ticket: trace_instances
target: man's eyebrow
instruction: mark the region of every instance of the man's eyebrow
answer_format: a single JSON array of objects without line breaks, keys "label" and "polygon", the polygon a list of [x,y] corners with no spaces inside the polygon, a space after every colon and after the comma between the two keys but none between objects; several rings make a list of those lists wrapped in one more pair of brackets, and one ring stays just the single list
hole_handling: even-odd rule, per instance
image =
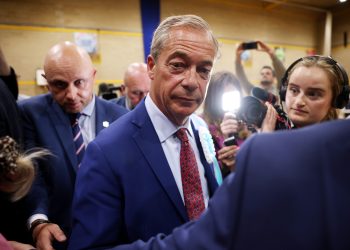
[{"label": "man's eyebrow", "polygon": [[[168,60],[170,60],[174,58],[179,57],[181,58],[190,60],[191,59],[188,54],[181,51],[175,51],[174,53],[170,55]],[[213,65],[213,61],[211,60],[207,60],[200,62],[200,65],[208,65],[212,66]]]},{"label": "man's eyebrow", "polygon": [[175,51],[174,53],[169,56],[169,60],[173,59],[174,58],[178,57],[186,59],[189,59],[189,56],[187,55],[188,54],[181,51]]}]

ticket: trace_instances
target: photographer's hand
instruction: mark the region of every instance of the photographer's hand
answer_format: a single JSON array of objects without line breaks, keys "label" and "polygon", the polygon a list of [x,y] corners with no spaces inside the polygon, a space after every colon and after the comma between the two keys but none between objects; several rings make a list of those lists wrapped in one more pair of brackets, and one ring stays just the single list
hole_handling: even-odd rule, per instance
[{"label": "photographer's hand", "polygon": [[275,52],[273,52],[275,51],[266,44],[261,41],[257,41],[259,49],[257,50],[262,51],[268,53],[270,56],[271,57],[273,56]]},{"label": "photographer's hand", "polygon": [[221,122],[220,127],[221,131],[225,138],[229,137],[230,135],[238,132],[239,124],[237,120],[233,114],[229,112],[225,113],[222,123]]},{"label": "photographer's hand", "polygon": [[223,166],[223,167],[227,168],[230,172],[235,170],[235,163],[236,155],[239,149],[239,147],[235,145],[231,145],[233,146],[225,146],[222,148],[217,152],[218,156],[218,160],[222,162]]},{"label": "photographer's hand", "polygon": [[241,55],[244,51],[243,47],[243,43],[241,43],[237,45],[236,52],[236,60],[240,62],[241,60]]},{"label": "photographer's hand", "polygon": [[264,103],[267,107],[267,111],[261,127],[261,132],[271,132],[275,130],[277,118],[277,112],[273,106],[268,102]]}]

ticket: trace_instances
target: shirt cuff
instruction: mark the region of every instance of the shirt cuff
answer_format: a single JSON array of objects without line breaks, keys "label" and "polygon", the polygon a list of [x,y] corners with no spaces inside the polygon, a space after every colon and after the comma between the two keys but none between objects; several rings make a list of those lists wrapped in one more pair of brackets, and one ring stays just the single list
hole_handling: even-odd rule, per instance
[{"label": "shirt cuff", "polygon": [[48,220],[48,217],[44,214],[35,214],[31,216],[30,216],[27,222],[27,226],[28,230],[31,228],[31,224],[36,220],[40,219],[44,220]]}]

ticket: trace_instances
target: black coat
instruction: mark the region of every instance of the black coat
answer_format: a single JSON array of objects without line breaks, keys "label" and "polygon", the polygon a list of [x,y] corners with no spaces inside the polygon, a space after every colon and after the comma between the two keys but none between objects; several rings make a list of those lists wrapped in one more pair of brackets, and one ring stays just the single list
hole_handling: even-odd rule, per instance
[{"label": "black coat", "polygon": [[[22,143],[22,133],[19,113],[16,102],[16,99],[18,95],[18,86],[13,69],[12,72],[12,76],[0,77],[0,137],[8,135],[15,139],[18,143]],[[31,238],[26,227],[27,216],[26,212],[24,199],[14,203],[10,202],[7,198],[6,195],[0,194],[0,232],[9,240],[14,240],[22,242],[30,242]]]}]

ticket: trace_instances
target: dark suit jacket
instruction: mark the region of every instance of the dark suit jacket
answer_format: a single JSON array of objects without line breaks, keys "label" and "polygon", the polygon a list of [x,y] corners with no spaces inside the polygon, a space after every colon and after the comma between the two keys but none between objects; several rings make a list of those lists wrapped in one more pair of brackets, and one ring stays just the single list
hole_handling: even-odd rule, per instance
[{"label": "dark suit jacket", "polygon": [[112,248],[118,250],[155,249],[159,250],[188,249],[195,250],[199,249],[218,250],[224,249],[247,250],[265,249],[274,250],[321,250],[325,249],[342,250],[350,249],[350,166],[350,120],[325,123],[293,131],[279,132],[254,136],[243,144],[237,158],[237,172],[235,176],[231,174],[219,188],[210,202],[208,210],[197,222],[186,224],[181,228],[174,230],[171,236],[164,238],[161,234],[146,243],[138,241],[134,245]]},{"label": "dark suit jacket", "polygon": [[[89,145],[77,178],[77,182],[73,208],[74,212],[73,229],[70,245],[70,249],[75,250],[88,248],[93,249],[103,246],[111,246],[140,239],[146,239],[158,233],[170,233],[172,229],[188,221],[186,210],[172,173],[155,130],[145,107],[144,100],[138,106],[101,133],[99,137]],[[199,142],[198,133],[194,128],[197,143],[201,156],[201,160],[204,167],[210,195],[218,187],[210,165],[205,161],[203,151]]]},{"label": "dark suit jacket", "polygon": [[17,85],[17,82],[13,82],[7,83],[0,79],[0,137],[8,135],[17,141],[15,142],[21,143],[22,133],[20,123],[20,118],[15,98],[18,94],[18,92],[12,92],[9,90],[13,90],[14,87],[9,87],[13,84]]},{"label": "dark suit jacket", "polygon": [[[52,222],[56,223],[69,235],[71,223],[71,204],[75,182],[77,167],[77,161],[70,122],[68,116],[58,104],[52,98],[51,94],[44,94],[18,102],[22,117],[24,130],[25,148],[41,147],[49,149],[52,152],[53,156],[39,162],[39,172],[29,197],[31,214],[42,213],[46,214]],[[95,107],[96,117],[96,135],[104,128],[102,124],[105,121],[112,122],[127,112],[125,109],[102,99],[96,97]]]},{"label": "dark suit jacket", "polygon": [[[22,141],[22,130],[20,122],[20,117],[15,98],[18,96],[18,86],[14,71],[12,68],[10,76],[0,77],[0,137],[7,136],[5,135],[11,136],[19,145]],[[30,243],[31,241],[26,225],[26,220],[27,216],[24,198],[16,202],[10,202],[7,195],[0,195],[0,232],[9,240],[13,240]]]}]

